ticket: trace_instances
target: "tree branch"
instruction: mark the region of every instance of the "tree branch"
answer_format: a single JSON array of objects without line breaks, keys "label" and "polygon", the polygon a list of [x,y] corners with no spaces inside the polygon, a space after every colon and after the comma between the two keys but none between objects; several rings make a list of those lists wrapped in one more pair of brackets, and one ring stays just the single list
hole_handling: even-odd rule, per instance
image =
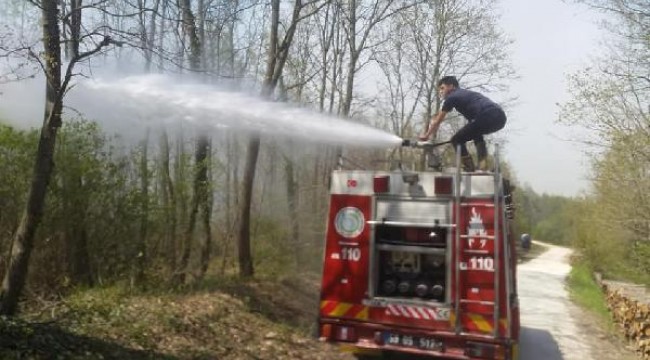
[{"label": "tree branch", "polygon": [[64,95],[71,79],[73,75],[72,72],[76,63],[97,53],[103,49],[111,44],[114,44],[118,46],[122,46],[120,42],[114,42],[109,36],[105,36],[103,40],[93,49],[79,54],[73,57],[68,64],[65,75],[64,80],[62,84],[61,89],[59,96],[61,100]]}]

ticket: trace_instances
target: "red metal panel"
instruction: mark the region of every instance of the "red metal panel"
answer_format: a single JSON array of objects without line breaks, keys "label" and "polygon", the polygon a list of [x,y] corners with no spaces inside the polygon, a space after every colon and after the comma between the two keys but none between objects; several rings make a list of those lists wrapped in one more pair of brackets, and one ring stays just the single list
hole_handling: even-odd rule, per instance
[{"label": "red metal panel", "polygon": [[[469,331],[490,332],[493,327],[493,316],[494,306],[488,302],[497,302],[501,310],[501,317],[504,317],[509,296],[506,294],[505,269],[516,264],[506,262],[504,248],[504,240],[492,239],[495,234],[494,227],[495,211],[500,211],[498,207],[494,208],[492,199],[471,199],[461,207],[459,226],[462,235],[468,236],[461,241],[461,267],[459,283],[461,287],[461,298],[474,301],[461,305],[461,320],[463,327]],[[499,293],[495,295],[494,290],[495,273],[499,273],[500,285]],[[495,244],[499,244],[499,250],[501,257],[498,264],[495,258]],[[498,225],[500,228],[499,235],[503,236],[504,230],[501,221]],[[505,327],[505,321],[499,328],[502,335]]]},{"label": "red metal panel", "polygon": [[487,287],[472,287],[466,288],[466,293],[465,298],[470,300],[481,301],[494,301],[494,291],[493,287]]},{"label": "red metal panel", "polygon": [[[371,197],[355,195],[332,195],[330,201],[330,207],[326,235],[326,244],[324,262],[324,268],[321,291],[321,300],[333,300],[348,303],[361,303],[367,293],[369,262],[369,246],[370,230],[366,222],[371,217]],[[346,211],[353,215],[353,219],[344,219]],[[362,222],[362,229],[354,228],[358,221]],[[362,219],[358,218],[358,214],[362,214]],[[337,217],[339,226],[337,231]]]}]

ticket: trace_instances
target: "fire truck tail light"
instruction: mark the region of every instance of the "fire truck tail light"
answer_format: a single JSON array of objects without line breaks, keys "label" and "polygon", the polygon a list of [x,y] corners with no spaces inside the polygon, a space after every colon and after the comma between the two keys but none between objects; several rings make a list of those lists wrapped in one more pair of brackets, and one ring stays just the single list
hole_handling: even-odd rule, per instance
[{"label": "fire truck tail light", "polygon": [[389,192],[390,186],[390,176],[375,176],[373,179],[373,188],[375,193],[385,193]]},{"label": "fire truck tail light", "polygon": [[453,178],[449,176],[437,176],[434,180],[434,191],[435,195],[453,195]]},{"label": "fire truck tail light", "polygon": [[504,348],[500,346],[495,344],[491,344],[474,342],[468,342],[466,345],[466,355],[472,358],[491,359],[505,359]]},{"label": "fire truck tail light", "polygon": [[321,326],[320,337],[325,339],[327,340],[331,340],[332,338],[332,325],[330,324],[325,324]]},{"label": "fire truck tail light", "polygon": [[354,328],[355,327],[341,326],[335,326],[334,337],[337,341],[355,342],[357,341],[356,332]]}]

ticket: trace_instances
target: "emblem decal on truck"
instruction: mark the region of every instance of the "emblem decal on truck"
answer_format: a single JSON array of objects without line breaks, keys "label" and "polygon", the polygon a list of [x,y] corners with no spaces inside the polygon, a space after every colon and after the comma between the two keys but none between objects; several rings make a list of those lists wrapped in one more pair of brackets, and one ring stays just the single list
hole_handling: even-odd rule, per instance
[{"label": "emblem decal on truck", "polygon": [[361,234],[365,226],[365,219],[363,214],[357,207],[347,207],[340,209],[336,215],[334,223],[337,233],[346,238],[356,238]]},{"label": "emblem decal on truck", "polygon": [[481,215],[477,212],[475,207],[471,208],[472,215],[469,222],[468,229],[468,245],[470,249],[474,248],[474,244],[476,240],[475,237],[479,237],[480,245],[480,248],[485,248],[487,240],[484,238],[480,238],[487,236],[487,232],[484,225]]}]

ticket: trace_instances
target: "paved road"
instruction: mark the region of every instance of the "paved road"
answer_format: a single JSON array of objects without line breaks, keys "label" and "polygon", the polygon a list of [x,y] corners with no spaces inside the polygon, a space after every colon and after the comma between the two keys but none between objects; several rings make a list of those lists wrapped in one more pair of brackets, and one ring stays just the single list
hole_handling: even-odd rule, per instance
[{"label": "paved road", "polygon": [[520,340],[520,360],[599,360],[590,350],[590,341],[580,330],[574,317],[575,311],[571,311],[571,305],[568,293],[565,287],[565,279],[570,270],[569,262],[570,249],[553,246],[549,246],[549,250],[526,263],[519,265],[518,270],[518,280],[522,330]]}]

